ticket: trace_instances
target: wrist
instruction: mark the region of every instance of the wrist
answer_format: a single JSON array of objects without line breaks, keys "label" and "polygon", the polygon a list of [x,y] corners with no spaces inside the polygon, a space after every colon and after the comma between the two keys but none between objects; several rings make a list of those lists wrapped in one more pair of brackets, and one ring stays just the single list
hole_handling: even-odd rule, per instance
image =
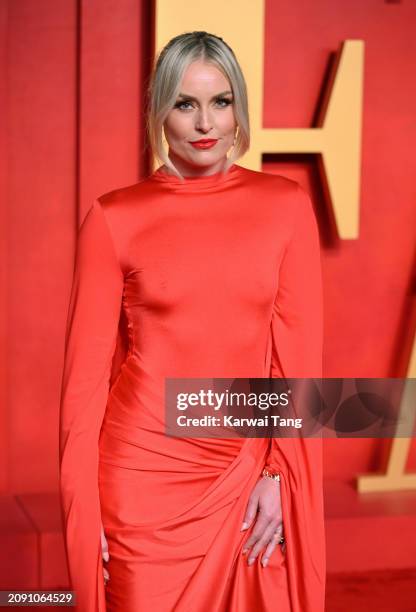
[{"label": "wrist", "polygon": [[262,476],[265,477],[273,479],[279,482],[280,482],[280,473],[272,468],[268,466],[264,467],[264,468],[262,472]]}]

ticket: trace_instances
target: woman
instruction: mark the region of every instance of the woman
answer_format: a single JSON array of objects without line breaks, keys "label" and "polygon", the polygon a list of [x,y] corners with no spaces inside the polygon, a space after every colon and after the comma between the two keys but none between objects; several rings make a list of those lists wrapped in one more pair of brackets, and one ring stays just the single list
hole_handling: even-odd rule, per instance
[{"label": "woman", "polygon": [[[61,490],[69,571],[79,611],[156,612],[319,612],[324,609],[325,573],[321,440],[294,438],[201,439],[166,437],[164,426],[164,378],[231,377],[320,377],[322,356],[322,295],[318,230],[309,196],[297,183],[285,177],[249,170],[234,163],[249,147],[249,124],[245,81],[234,53],[222,39],[205,32],[191,32],[172,38],[159,56],[151,81],[148,123],[150,144],[163,165],[140,183],[101,195],[92,205],[80,228],[68,319],[60,428]],[[127,322],[128,351],[115,376],[113,355],[123,321]],[[162,129],[168,144],[168,154],[162,146]]]}]

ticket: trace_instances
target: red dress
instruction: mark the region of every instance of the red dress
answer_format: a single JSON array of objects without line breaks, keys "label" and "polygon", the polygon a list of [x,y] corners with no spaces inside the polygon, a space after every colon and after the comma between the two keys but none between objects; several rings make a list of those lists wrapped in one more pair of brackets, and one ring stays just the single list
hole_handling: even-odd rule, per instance
[{"label": "red dress", "polygon": [[[322,483],[322,440],[297,438],[197,439],[168,437],[164,433],[164,377],[322,377],[322,296],[319,235],[310,197],[294,180],[251,170],[235,164],[224,174],[179,179],[160,168],[137,184],[106,193],[93,202],[80,228],[67,328],[65,361],[61,401],[60,442],[61,487],[68,565],[79,612],[147,612],[323,612],[325,590],[325,549]],[[250,567],[241,551],[252,529],[240,532],[249,497],[266,462],[280,470],[283,519],[287,550],[277,546],[266,568],[261,565],[262,552]],[[127,322],[128,350],[116,377],[111,376],[118,335],[122,321]],[[104,586],[100,539],[101,519],[108,539],[110,581]]]}]

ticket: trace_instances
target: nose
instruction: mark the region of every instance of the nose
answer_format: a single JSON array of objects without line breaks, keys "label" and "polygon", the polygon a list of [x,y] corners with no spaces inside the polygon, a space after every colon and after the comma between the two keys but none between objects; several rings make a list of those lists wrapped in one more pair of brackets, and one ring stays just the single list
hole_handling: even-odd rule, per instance
[{"label": "nose", "polygon": [[212,120],[210,116],[209,110],[201,107],[196,116],[196,123],[195,128],[200,131],[204,133],[208,133],[212,128]]}]

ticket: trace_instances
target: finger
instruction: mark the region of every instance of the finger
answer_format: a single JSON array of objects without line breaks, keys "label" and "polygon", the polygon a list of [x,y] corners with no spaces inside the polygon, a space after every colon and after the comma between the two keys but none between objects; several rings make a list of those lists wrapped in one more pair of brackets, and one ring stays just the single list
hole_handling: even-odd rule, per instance
[{"label": "finger", "polygon": [[245,543],[243,549],[243,553],[250,549],[263,535],[266,530],[271,525],[273,525],[275,530],[276,526],[275,519],[270,517],[269,515],[264,512],[260,512],[257,517],[256,523],[253,531]]},{"label": "finger", "polygon": [[285,554],[286,552],[286,539],[285,537],[284,526],[282,522],[282,532],[281,532],[279,540],[280,540],[281,537],[285,538],[283,543],[280,543],[280,541],[278,541],[278,543],[281,547],[282,552]]},{"label": "finger", "polygon": [[[272,522],[264,518],[262,519],[258,518],[256,522],[255,528],[254,528],[252,533],[245,543],[243,549],[243,553],[247,552],[263,537],[264,533],[271,523]],[[275,528],[275,523],[273,527]]]},{"label": "finger", "polygon": [[249,499],[247,507],[245,516],[241,528],[241,532],[249,528],[256,515],[258,506],[258,497],[253,497]]},{"label": "finger", "polygon": [[250,565],[254,562],[258,555],[265,546],[267,546],[270,541],[273,537],[276,530],[276,526],[272,523],[267,527],[262,535],[253,547],[248,557],[248,564]]},{"label": "finger", "polygon": [[101,546],[103,551],[108,551],[108,547],[106,538],[104,532],[103,528],[101,528]]},{"label": "finger", "polygon": [[108,570],[105,568],[103,568],[104,581],[106,582],[109,581],[110,578]]},{"label": "finger", "polygon": [[103,527],[101,530],[101,541],[102,557],[104,561],[108,562],[109,560],[108,544],[104,534]]},{"label": "finger", "polygon": [[272,535],[272,539],[270,540],[262,557],[262,561],[261,562],[264,568],[265,567],[266,567],[272,554],[278,545],[279,541],[281,537],[281,533],[282,532],[278,531]]}]

